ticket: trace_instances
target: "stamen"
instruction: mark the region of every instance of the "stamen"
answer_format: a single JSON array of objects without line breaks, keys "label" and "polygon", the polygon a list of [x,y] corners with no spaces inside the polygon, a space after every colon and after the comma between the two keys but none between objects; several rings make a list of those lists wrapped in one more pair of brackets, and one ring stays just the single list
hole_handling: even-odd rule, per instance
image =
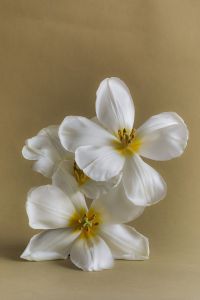
[{"label": "stamen", "polygon": [[101,217],[99,213],[93,210],[95,209],[91,208],[89,209],[91,210],[87,211],[84,209],[80,210],[79,212],[75,212],[71,217],[69,221],[68,226],[72,228],[76,231],[77,230],[81,232],[80,237],[84,238],[88,238],[92,236],[96,235],[99,228],[99,224],[101,223]]},{"label": "stamen", "polygon": [[124,127],[123,130],[118,129],[120,130],[118,130],[118,135],[121,142],[123,146],[129,146],[127,145],[131,144],[135,137],[136,130],[133,128],[130,133],[128,132],[127,131]]},{"label": "stamen", "polygon": [[91,221],[93,221],[96,217],[96,215],[94,214],[88,219]]},{"label": "stamen", "polygon": [[91,216],[88,216],[88,214],[89,213],[85,214],[78,220],[79,226],[78,224],[79,230],[80,228],[83,232],[90,233],[92,233],[90,232],[95,230],[95,228],[94,227],[99,225],[99,221],[98,223],[96,219],[96,214],[92,214]]},{"label": "stamen", "polygon": [[74,160],[73,173],[75,178],[79,185],[81,185],[85,183],[88,180],[88,176],[84,174],[83,170],[81,170],[78,166]]}]

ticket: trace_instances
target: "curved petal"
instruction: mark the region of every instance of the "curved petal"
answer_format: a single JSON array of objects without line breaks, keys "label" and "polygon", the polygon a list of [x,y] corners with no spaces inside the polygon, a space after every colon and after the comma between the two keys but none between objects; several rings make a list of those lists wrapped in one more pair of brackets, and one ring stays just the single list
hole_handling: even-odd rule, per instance
[{"label": "curved petal", "polygon": [[119,129],[125,128],[129,130],[133,128],[135,112],[134,106],[130,92],[128,88],[123,81],[118,78],[113,77],[111,78],[107,78],[102,81],[97,91],[96,106],[96,113],[99,120],[109,131],[113,133],[117,133]]},{"label": "curved petal", "polygon": [[83,170],[86,175],[94,180],[99,181],[106,181],[113,177],[118,175],[122,169],[125,161],[125,157],[119,154],[110,146],[99,147],[97,146],[82,146],[84,147],[79,147],[75,153],[75,159],[79,167]]},{"label": "curved petal", "polygon": [[182,118],[178,114],[171,112],[165,112],[154,116],[148,119],[137,131],[137,136],[140,141],[141,139],[141,145],[139,149],[139,154],[145,157],[156,160],[169,160],[176,157],[180,156],[183,152],[187,144],[188,136],[188,130]]},{"label": "curved petal", "polygon": [[33,166],[33,169],[47,177],[51,177],[58,164],[64,159],[67,158],[69,159],[71,157],[71,153],[67,152],[62,146],[59,139],[58,134],[58,126],[50,126],[43,129],[34,137],[27,140],[25,145],[22,150],[22,154],[26,159],[31,160],[36,160]]},{"label": "curved petal", "polygon": [[149,243],[147,238],[138,232],[133,228],[130,226],[124,225],[114,224],[112,225],[105,225],[101,230],[101,235],[106,242],[110,248],[113,256],[115,259],[138,260],[144,260],[149,258]]},{"label": "curved petal", "polygon": [[[91,199],[96,199],[101,195],[108,192],[112,188],[118,184],[121,176],[116,176],[105,182],[104,181],[100,182],[92,180],[93,179],[88,178],[85,183],[79,185],[76,180],[73,173],[74,160],[65,160],[59,165],[52,178],[52,184],[60,188],[72,201],[77,209],[79,210],[81,207],[87,209],[84,196],[82,194],[82,200],[80,204],[81,192],[87,197]],[[79,194],[78,198],[76,197],[77,193]]]},{"label": "curved petal", "polygon": [[166,183],[159,173],[147,164],[136,154],[127,159],[125,166],[123,170],[123,175],[122,179],[126,195],[130,201],[137,205],[146,206],[151,205],[161,200],[165,197],[167,189]]},{"label": "curved petal", "polygon": [[31,146],[29,149],[28,143],[31,143],[29,142],[33,140],[36,138],[33,138],[29,139],[25,141],[25,145],[22,149],[22,154],[25,159],[30,160],[37,160],[41,157],[40,156],[36,151],[31,149]]},{"label": "curved petal", "polygon": [[58,188],[52,185],[45,185],[47,186],[42,186],[31,190],[28,195],[28,199],[26,204],[26,208],[29,219],[29,224],[32,228],[39,229],[53,229],[65,227],[67,226],[70,218],[75,211],[75,209],[70,199]]},{"label": "curved petal", "polygon": [[104,269],[108,269],[112,268],[113,264],[113,258],[111,252],[109,248],[102,238],[98,236],[97,236],[90,239],[86,239],[80,238],[76,240],[72,246],[70,253],[70,257],[72,262],[79,268],[83,269],[85,271],[99,271]]},{"label": "curved petal", "polygon": [[70,199],[73,203],[77,211],[84,209],[87,210],[87,206],[86,204],[84,194],[83,196],[79,190],[79,187],[73,175],[73,160],[67,161],[63,161],[58,167],[52,178],[52,184],[60,188]]},{"label": "curved petal", "polygon": [[97,116],[95,116],[90,119],[98,125],[101,126],[103,126],[98,119]]},{"label": "curved petal", "polygon": [[27,260],[34,261],[41,261],[48,260],[63,259],[67,258],[70,252],[71,246],[75,239],[79,236],[80,232],[77,231],[75,232],[68,228],[61,228],[63,229],[48,230],[33,236],[28,245],[20,257]]},{"label": "curved petal", "polygon": [[104,225],[106,223],[124,223],[129,222],[134,220],[142,214],[144,210],[144,206],[137,206],[129,200],[128,200],[124,190],[123,184],[121,181],[120,184],[116,187],[109,191],[107,194],[103,195],[98,199],[92,202],[92,206],[94,210],[99,212],[102,217]]},{"label": "curved petal", "polygon": [[76,149],[81,146],[94,145],[98,146],[103,145],[109,144],[116,138],[113,136],[107,131],[102,127],[96,123],[84,117],[74,116],[67,116],[63,121],[59,129],[59,136],[62,144],[64,148],[74,153]]},{"label": "curved petal", "polygon": [[82,191],[88,199],[97,199],[103,195],[107,193],[119,183],[120,179],[121,176],[118,175],[106,181],[95,181],[89,178],[85,183],[80,186],[81,193]]}]

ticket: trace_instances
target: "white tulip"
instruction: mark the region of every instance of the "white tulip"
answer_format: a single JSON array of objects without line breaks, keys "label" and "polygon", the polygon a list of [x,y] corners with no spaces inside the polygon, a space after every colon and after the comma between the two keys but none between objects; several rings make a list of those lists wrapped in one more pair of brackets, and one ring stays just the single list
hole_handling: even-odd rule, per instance
[{"label": "white tulip", "polygon": [[[86,271],[95,271],[112,268],[114,259],[141,260],[148,259],[149,255],[149,250],[148,239],[139,233],[133,228],[122,223],[127,222],[137,217],[144,209],[138,206],[135,210],[130,209],[131,202],[121,202],[121,206],[112,205],[113,198],[108,199],[109,193],[105,195],[100,199],[93,201],[89,209],[87,208],[84,197],[81,193],[76,193],[76,198],[70,199],[67,194],[57,187],[52,185],[37,187],[29,192],[26,208],[29,219],[29,224],[32,228],[39,229],[44,229],[44,231],[34,236],[21,256],[24,259],[34,261],[65,259],[70,256],[71,261],[78,267]],[[120,184],[115,190],[119,189]]]},{"label": "white tulip", "polygon": [[134,126],[135,108],[128,87],[119,78],[109,78],[102,81],[97,91],[96,107],[97,121],[86,119],[88,118],[71,116],[65,118],[60,127],[59,132],[60,139],[63,146],[67,150],[75,153],[75,160],[80,169],[89,177],[97,181],[106,181],[122,172],[122,182],[127,198],[137,205],[141,205],[145,206],[153,204],[164,198],[166,194],[166,184],[162,177],[154,169],[144,162],[140,156],[156,160],[168,160],[180,156],[183,152],[186,146],[188,138],[188,130],[183,120],[175,112],[165,112],[154,116],[148,119],[142,126],[135,130]]},{"label": "white tulip", "polygon": [[116,176],[112,178],[105,182],[101,182],[95,181],[91,179],[79,168],[74,159],[74,154],[66,150],[61,144],[58,135],[58,130],[59,126],[53,125],[43,129],[34,137],[27,140],[25,145],[23,148],[22,153],[25,158],[29,160],[34,160],[35,162],[33,166],[34,170],[43,174],[44,176],[52,178],[53,184],[55,184],[63,189],[67,189],[71,194],[71,196],[78,191],[84,193],[86,197],[93,199],[100,197],[100,195],[109,191],[113,187],[117,185],[120,179],[120,176]]},{"label": "white tulip", "polygon": [[36,171],[42,174],[47,177],[51,177],[54,173],[59,163],[66,159],[74,159],[74,155],[68,151],[63,148],[60,142],[58,135],[58,130],[59,126],[55,125],[52,125],[43,129],[35,136],[26,140],[25,145],[22,150],[22,154],[26,159],[35,161],[33,168]]}]

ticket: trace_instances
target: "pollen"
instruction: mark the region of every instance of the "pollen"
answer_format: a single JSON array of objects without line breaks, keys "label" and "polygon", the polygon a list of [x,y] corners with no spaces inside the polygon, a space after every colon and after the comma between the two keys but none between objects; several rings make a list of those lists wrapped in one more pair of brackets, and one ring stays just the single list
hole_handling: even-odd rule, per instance
[{"label": "pollen", "polygon": [[70,227],[74,228],[74,230],[82,231],[81,232],[81,237],[84,238],[88,238],[95,235],[97,233],[99,224],[101,223],[100,217],[99,213],[95,212],[95,211],[91,209],[87,212],[84,210],[83,210],[79,213],[76,212],[72,217],[69,224]]},{"label": "pollen", "polygon": [[85,183],[89,178],[78,166],[74,160],[73,170],[73,174],[78,184],[81,185]]},{"label": "pollen", "polygon": [[118,136],[122,144],[122,145],[127,146],[132,143],[132,140],[133,142],[135,136],[136,130],[133,128],[129,134],[128,132],[125,128],[122,130],[119,129],[118,132]]},{"label": "pollen", "polygon": [[141,144],[141,140],[137,138],[136,134],[136,130],[134,127],[131,131],[126,129],[127,128],[122,128],[124,129],[119,129],[116,135],[118,139],[118,141],[114,141],[114,148],[121,154],[126,156],[131,155],[132,155],[137,152],[138,152],[139,149]]}]

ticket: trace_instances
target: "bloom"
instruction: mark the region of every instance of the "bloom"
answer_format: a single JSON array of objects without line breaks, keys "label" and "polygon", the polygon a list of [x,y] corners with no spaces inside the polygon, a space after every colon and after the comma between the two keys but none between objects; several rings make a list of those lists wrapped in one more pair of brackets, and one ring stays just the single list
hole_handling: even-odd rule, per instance
[{"label": "bloom", "polygon": [[188,138],[188,130],[183,120],[175,112],[165,112],[154,116],[150,118],[140,127],[136,130],[134,126],[135,111],[130,92],[125,83],[118,78],[108,78],[102,81],[97,91],[96,108],[97,119],[96,121],[81,117],[70,116],[65,118],[59,129],[59,137],[64,148],[71,152],[75,152],[75,158],[76,162],[86,175],[97,181],[105,181],[117,175],[122,171],[122,182],[127,198],[137,205],[141,205],[145,206],[150,205],[164,198],[166,194],[166,183],[157,171],[144,162],[140,156],[151,159],[158,160],[168,160],[180,156],[183,152],[186,146]]},{"label": "bloom", "polygon": [[[36,136],[31,138],[27,140],[25,145],[22,150],[22,154],[26,159],[35,161],[33,169],[47,177],[53,178],[53,185],[56,179],[56,183],[59,186],[64,177],[68,191],[68,193],[71,192],[71,196],[78,191],[84,193],[86,197],[93,199],[99,198],[101,194],[109,191],[113,187],[118,184],[121,176],[116,176],[110,179],[106,182],[101,182],[95,181],[91,179],[79,168],[74,159],[74,154],[68,151],[61,145],[58,134],[58,130],[59,126],[53,125],[48,127],[41,130]],[[57,176],[53,176],[55,172],[57,172]]]},{"label": "bloom", "polygon": [[149,254],[149,250],[148,239],[139,233],[133,227],[121,223],[127,222],[137,217],[143,209],[140,206],[130,210],[131,202],[123,203],[120,207],[114,206],[107,199],[109,193],[105,195],[100,199],[94,200],[88,210],[84,197],[81,193],[77,193],[76,198],[70,199],[67,194],[57,187],[52,185],[48,185],[32,189],[29,193],[26,207],[30,226],[36,229],[43,229],[44,231],[34,236],[21,256],[23,259],[36,261],[60,259],[66,259],[70,254],[70,259],[77,267],[87,271],[95,271],[112,268],[114,259],[143,260],[148,258]]},{"label": "bloom", "polygon": [[35,136],[26,140],[25,145],[22,150],[22,154],[26,159],[35,161],[33,168],[36,171],[42,174],[47,177],[51,177],[56,169],[60,162],[66,159],[71,159],[74,157],[73,154],[65,150],[62,146],[59,139],[58,134],[58,130],[59,126],[53,125],[43,129]]}]

